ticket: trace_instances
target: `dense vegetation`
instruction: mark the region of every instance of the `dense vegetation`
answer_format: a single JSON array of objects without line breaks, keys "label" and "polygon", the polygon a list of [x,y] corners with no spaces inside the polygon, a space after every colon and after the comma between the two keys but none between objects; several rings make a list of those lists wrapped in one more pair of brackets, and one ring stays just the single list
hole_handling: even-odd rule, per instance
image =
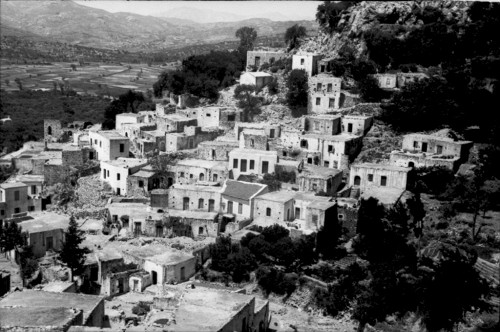
[{"label": "dense vegetation", "polygon": [[308,74],[303,70],[295,69],[290,72],[286,82],[288,90],[286,97],[287,103],[292,109],[294,115],[299,116],[307,113],[308,91]]},{"label": "dense vegetation", "polygon": [[199,97],[207,98],[212,100],[217,98],[219,89],[227,87],[233,84],[243,68],[245,60],[239,51],[220,51],[218,52],[212,52],[206,55],[192,56],[186,59],[182,63],[182,69],[168,72],[164,72],[160,75],[158,80],[153,86],[154,96],[161,96],[167,91],[178,95],[189,93]]},{"label": "dense vegetation", "polygon": [[155,109],[155,105],[151,102],[140,92],[136,92],[129,90],[128,92],[121,95],[116,99],[111,102],[105,109],[104,114],[104,121],[102,124],[104,129],[114,129],[115,127],[116,115],[128,112],[132,113],[136,113],[140,111],[146,111]]},{"label": "dense vegetation", "polygon": [[109,100],[103,99],[99,97],[74,95],[70,94],[63,94],[59,91],[33,91],[27,90],[11,92],[0,90],[0,119],[9,116],[13,120],[0,125],[2,134],[0,136],[0,145],[5,150],[2,152],[11,152],[22,147],[23,143],[32,140],[38,140],[43,138],[43,119],[59,119],[63,121],[88,121],[94,123],[101,123],[104,119],[104,110],[109,104]]}]

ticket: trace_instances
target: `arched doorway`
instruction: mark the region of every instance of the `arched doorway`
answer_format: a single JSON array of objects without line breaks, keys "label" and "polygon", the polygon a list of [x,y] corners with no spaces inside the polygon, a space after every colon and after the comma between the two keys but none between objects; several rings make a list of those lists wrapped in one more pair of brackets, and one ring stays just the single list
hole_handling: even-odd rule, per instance
[{"label": "arched doorway", "polygon": [[53,127],[49,126],[47,128],[47,133],[48,135],[52,135],[52,128]]},{"label": "arched doorway", "polygon": [[360,184],[360,180],[361,182],[360,176],[355,176],[354,179],[354,184],[355,186],[359,186]]},{"label": "arched doorway", "polygon": [[414,165],[414,162],[409,162],[408,165],[408,167],[412,167],[413,169]]},{"label": "arched doorway", "polygon": [[202,173],[200,173],[199,178],[200,181],[204,181],[204,174]]}]

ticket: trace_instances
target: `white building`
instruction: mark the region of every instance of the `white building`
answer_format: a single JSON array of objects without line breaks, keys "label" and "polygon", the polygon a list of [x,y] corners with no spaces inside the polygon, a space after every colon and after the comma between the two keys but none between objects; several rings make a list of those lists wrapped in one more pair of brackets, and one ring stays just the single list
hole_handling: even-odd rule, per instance
[{"label": "white building", "polygon": [[119,134],[118,132],[112,130],[110,131],[89,131],[89,135],[90,143],[91,147],[96,151],[96,159],[102,161],[114,160],[120,157],[129,157],[129,152],[130,142],[128,138]]},{"label": "white building", "polygon": [[237,178],[240,174],[248,175],[252,174],[261,175],[268,173],[275,173],[275,166],[278,162],[277,151],[268,151],[252,149],[243,149],[239,148],[232,150],[229,154],[229,168],[233,170],[233,175]]},{"label": "white building", "polygon": [[269,74],[264,72],[244,72],[240,77],[240,84],[243,85],[251,85],[256,86],[257,89],[260,89],[264,87],[264,86],[272,81],[272,75]]},{"label": "white building", "polygon": [[292,63],[292,69],[301,69],[306,71],[309,77],[315,76],[318,72],[318,61],[323,57],[319,54],[307,53],[304,54],[298,54],[293,56]]},{"label": "white building", "polygon": [[116,115],[115,126],[116,130],[121,130],[123,124],[135,124],[144,123],[145,121],[146,115],[144,114],[130,113],[122,113]]},{"label": "white building", "polygon": [[101,173],[100,177],[101,181],[105,181],[110,185],[116,195],[120,195],[127,196],[127,182],[128,176],[135,173],[148,164],[147,159],[123,158],[117,158],[119,159],[108,161],[101,161]]}]

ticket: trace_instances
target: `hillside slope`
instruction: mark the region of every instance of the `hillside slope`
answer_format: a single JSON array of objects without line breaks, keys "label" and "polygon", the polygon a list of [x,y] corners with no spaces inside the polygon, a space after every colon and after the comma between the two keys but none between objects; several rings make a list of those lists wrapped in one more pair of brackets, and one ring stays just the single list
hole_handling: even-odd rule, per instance
[{"label": "hillside slope", "polygon": [[382,2],[366,1],[360,2],[345,10],[342,14],[335,31],[331,34],[320,31],[317,36],[309,40],[300,47],[302,51],[314,52],[334,57],[338,55],[340,48],[346,44],[354,47],[360,55],[365,50],[366,46],[361,38],[363,33],[372,29],[375,24],[380,24],[379,20],[381,16],[386,16],[386,22],[380,26],[391,26],[398,25],[404,27],[419,27],[424,23],[418,14],[423,8],[428,7],[439,9],[448,19],[452,19],[464,23],[467,19],[467,10],[470,6],[470,2],[455,1],[446,0],[444,1],[421,1],[417,2],[409,1],[398,1]]}]

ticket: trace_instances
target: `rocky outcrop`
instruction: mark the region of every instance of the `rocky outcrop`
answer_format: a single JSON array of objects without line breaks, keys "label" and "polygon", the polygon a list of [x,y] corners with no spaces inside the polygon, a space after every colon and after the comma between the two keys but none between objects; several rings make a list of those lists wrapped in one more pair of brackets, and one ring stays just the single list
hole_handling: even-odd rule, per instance
[{"label": "rocky outcrop", "polygon": [[402,27],[417,27],[424,24],[420,17],[421,11],[426,7],[432,7],[441,10],[447,20],[463,23],[467,21],[467,10],[471,3],[459,1],[396,1],[387,2],[375,1],[364,1],[354,5],[343,12],[336,28],[337,32],[330,34],[320,31],[317,36],[313,37],[303,44],[300,50],[302,51],[319,53],[332,58],[336,57],[341,47],[347,44],[354,47],[358,54],[362,53],[366,46],[362,39],[363,32],[370,30],[376,24],[380,24],[378,18],[383,15],[391,16],[393,18],[390,24],[383,23],[382,25],[398,25]]}]

